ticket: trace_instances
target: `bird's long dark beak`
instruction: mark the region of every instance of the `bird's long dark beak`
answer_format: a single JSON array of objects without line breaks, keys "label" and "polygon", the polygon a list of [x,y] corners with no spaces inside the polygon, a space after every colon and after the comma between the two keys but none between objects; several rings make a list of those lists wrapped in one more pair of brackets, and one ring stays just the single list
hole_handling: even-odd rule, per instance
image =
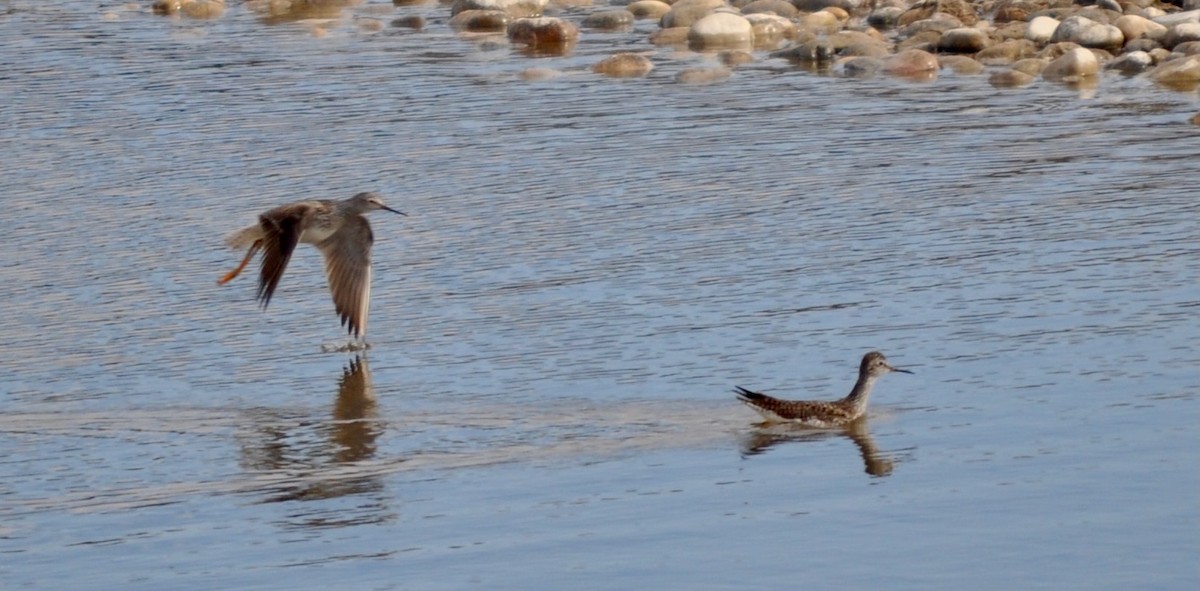
[{"label": "bird's long dark beak", "polygon": [[406,216],[408,215],[403,212],[393,209],[387,206],[380,206],[380,208],[402,216],[408,217]]},{"label": "bird's long dark beak", "polygon": [[889,369],[894,372],[897,372],[911,374],[915,373],[909,370],[889,366]]}]

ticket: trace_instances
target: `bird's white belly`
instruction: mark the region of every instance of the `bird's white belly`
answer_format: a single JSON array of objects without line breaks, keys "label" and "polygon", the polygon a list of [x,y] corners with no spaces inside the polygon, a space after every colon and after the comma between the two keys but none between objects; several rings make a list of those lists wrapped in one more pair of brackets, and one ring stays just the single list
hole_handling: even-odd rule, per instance
[{"label": "bird's white belly", "polygon": [[299,239],[300,242],[310,244],[317,244],[325,240],[334,234],[338,230],[337,226],[329,225],[331,226],[313,226],[305,229],[302,233]]}]

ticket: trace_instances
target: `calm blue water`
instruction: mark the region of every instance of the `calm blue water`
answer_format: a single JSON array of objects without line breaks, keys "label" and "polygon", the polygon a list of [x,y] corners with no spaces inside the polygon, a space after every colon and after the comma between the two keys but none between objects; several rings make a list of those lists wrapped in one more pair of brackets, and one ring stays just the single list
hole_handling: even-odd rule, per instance
[{"label": "calm blue water", "polygon": [[[0,254],[0,559],[4,589],[172,588],[563,589],[818,587],[926,589],[1194,589],[1198,580],[1197,456],[1200,203],[1195,193],[1197,95],[1160,90],[1144,80],[1108,77],[1092,92],[1048,84],[998,92],[980,77],[944,75],[932,83],[824,78],[765,59],[710,87],[675,85],[676,72],[712,62],[712,57],[659,48],[647,79],[611,81],[586,72],[589,65],[616,50],[647,50],[651,22],[624,33],[591,33],[565,58],[531,58],[493,38],[452,35],[446,6],[363,3],[315,38],[308,23],[265,25],[238,2],[213,23],[161,18],[114,3],[9,1],[0,20],[0,188],[8,246]],[[377,238],[369,352],[364,359],[320,350],[342,340],[314,249],[299,250],[268,312],[256,309],[252,274],[219,289],[214,281],[238,262],[221,238],[272,205],[299,198],[339,198],[374,188],[411,217],[372,216]],[[859,357],[874,348],[917,373],[884,378],[863,433],[762,432],[729,392],[737,384],[792,398],[835,398],[848,392]],[[364,30],[363,19],[426,15],[426,29]],[[565,76],[530,84],[517,75],[528,66],[563,69]]]}]

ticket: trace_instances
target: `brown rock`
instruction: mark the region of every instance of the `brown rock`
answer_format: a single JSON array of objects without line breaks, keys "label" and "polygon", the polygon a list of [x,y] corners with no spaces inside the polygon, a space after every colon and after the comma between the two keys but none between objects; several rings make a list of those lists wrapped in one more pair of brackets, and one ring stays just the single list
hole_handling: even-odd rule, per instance
[{"label": "brown rock", "polygon": [[749,52],[741,50],[729,50],[720,52],[717,57],[725,66],[730,67],[752,63],[755,61],[754,55]]},{"label": "brown rock", "polygon": [[925,51],[914,49],[898,52],[884,63],[884,70],[891,75],[910,76],[931,72],[936,72],[940,67],[937,56]]},{"label": "brown rock", "polygon": [[632,13],[636,19],[659,19],[670,10],[670,4],[658,0],[638,0],[627,5],[626,9]]},{"label": "brown rock", "polygon": [[962,75],[974,75],[983,72],[985,68],[983,64],[969,56],[961,55],[944,55],[938,57],[940,66],[944,68],[948,68],[957,74]]},{"label": "brown rock", "polygon": [[974,26],[979,19],[970,3],[963,0],[922,0],[914,5],[899,17],[898,24],[903,27],[917,21],[930,18],[936,13],[944,13],[955,17],[965,26]]},{"label": "brown rock", "polygon": [[794,18],[799,15],[799,10],[792,4],[786,0],[755,0],[741,7],[742,14],[749,14],[769,12],[788,19]]},{"label": "brown rock", "polygon": [[1050,62],[1049,60],[1041,58],[1027,58],[1018,61],[1012,64],[1011,69],[1025,73],[1035,77],[1041,75],[1041,73]]},{"label": "brown rock", "polygon": [[996,87],[1016,87],[1028,85],[1035,81],[1035,77],[1020,71],[1010,69],[995,72],[989,78],[989,84]]},{"label": "brown rock", "polygon": [[974,57],[980,62],[987,65],[1003,65],[1010,64],[1018,60],[1033,56],[1037,53],[1035,44],[1031,41],[1024,39],[1004,41],[982,50]]},{"label": "brown rock", "polygon": [[489,31],[501,31],[506,30],[511,20],[507,13],[499,10],[465,10],[453,16],[449,21],[449,25],[452,29],[478,32]]},{"label": "brown rock", "polygon": [[658,30],[650,35],[649,42],[655,45],[686,45],[688,42],[689,27],[672,27]]},{"label": "brown rock", "polygon": [[593,66],[593,72],[612,77],[641,77],[647,75],[653,68],[652,62],[645,56],[635,53],[618,53],[603,60]]},{"label": "brown rock", "polygon": [[596,29],[607,30],[615,30],[633,26],[635,19],[634,14],[626,9],[615,9],[613,10],[605,10],[593,13],[587,16],[582,22],[583,26]]},{"label": "brown rock", "polygon": [[574,44],[578,40],[579,30],[573,23],[564,19],[553,17],[537,17],[535,18],[521,18],[511,22],[507,29],[507,36],[511,42],[524,44],[535,50],[545,49],[550,50],[559,50]]}]

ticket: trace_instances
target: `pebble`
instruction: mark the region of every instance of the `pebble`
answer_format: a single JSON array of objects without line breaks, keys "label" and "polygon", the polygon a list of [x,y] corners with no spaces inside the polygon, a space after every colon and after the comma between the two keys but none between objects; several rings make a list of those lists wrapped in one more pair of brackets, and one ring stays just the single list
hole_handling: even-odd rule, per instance
[{"label": "pebble", "polygon": [[1142,51],[1133,51],[1122,55],[1105,65],[1105,69],[1111,69],[1126,74],[1135,74],[1143,72],[1152,66],[1154,62],[1149,53]]},{"label": "pebble", "polygon": [[1099,62],[1095,55],[1086,48],[1078,47],[1067,51],[1060,57],[1054,60],[1042,70],[1042,77],[1049,80],[1060,81],[1073,81],[1082,78],[1095,75],[1099,70]]},{"label": "pebble", "polygon": [[1026,86],[1034,82],[1036,78],[1033,76],[1017,70],[1010,69],[995,72],[989,76],[989,84],[996,87],[1015,87]]},{"label": "pebble", "polygon": [[689,29],[688,40],[689,46],[694,49],[750,47],[754,40],[754,34],[753,27],[747,18],[739,14],[721,11],[712,13],[696,21]]},{"label": "pebble", "polygon": [[660,24],[661,28],[688,27],[713,12],[718,8],[726,6],[725,0],[679,0],[671,5],[670,10],[661,17]]},{"label": "pebble", "polygon": [[626,78],[631,77],[641,77],[647,75],[654,67],[650,59],[640,54],[627,52],[616,54],[605,59],[593,66],[593,72],[612,77]]},{"label": "pebble", "polygon": [[941,36],[937,46],[939,51],[953,53],[976,53],[981,51],[989,45],[990,41],[986,33],[978,29],[966,27],[961,27],[945,31]]},{"label": "pebble", "polygon": [[1035,43],[1042,44],[1049,43],[1061,22],[1054,18],[1045,15],[1033,18],[1029,23],[1027,27],[1026,38]]},{"label": "pebble", "polygon": [[982,73],[985,69],[984,64],[968,56],[960,55],[944,55],[938,57],[939,66],[943,68],[947,68],[959,75],[974,75]]},{"label": "pebble", "polygon": [[638,0],[627,5],[626,9],[635,16],[636,19],[659,19],[670,10],[671,6],[665,2],[658,0]]},{"label": "pebble", "polygon": [[1124,36],[1120,29],[1112,25],[1098,22],[1082,16],[1071,16],[1066,19],[1058,26],[1050,40],[1052,42],[1072,42],[1084,47],[1097,48],[1120,48],[1124,43]]},{"label": "pebble", "polygon": [[938,57],[929,52],[916,49],[910,49],[898,53],[888,59],[884,64],[884,68],[887,73],[900,76],[920,76],[931,72],[936,73],[940,68]]},{"label": "pebble", "polygon": [[552,17],[537,17],[535,18],[522,18],[512,21],[507,27],[507,36],[511,42],[524,44],[535,50],[559,51],[575,43],[579,36],[579,29],[571,22],[562,18]]},{"label": "pebble", "polygon": [[1162,40],[1166,35],[1168,28],[1149,19],[1138,15],[1123,15],[1116,20],[1113,24],[1123,33],[1124,38],[1128,41],[1139,39],[1144,37],[1156,40]]},{"label": "pebble", "polygon": [[1173,25],[1167,32],[1163,41],[1164,46],[1169,49],[1173,49],[1180,44],[1193,41],[1200,41],[1200,22],[1189,22]]},{"label": "pebble", "polygon": [[752,38],[754,46],[761,49],[774,49],[783,44],[786,40],[795,36],[796,26],[791,20],[774,14],[760,13],[752,13],[745,16],[746,20],[750,22],[752,30]]},{"label": "pebble", "polygon": [[455,0],[451,6],[451,16],[467,10],[497,10],[507,13],[510,17],[517,18],[533,17],[540,16],[548,5],[548,0]]},{"label": "pebble", "polygon": [[1200,56],[1190,56],[1190,57],[1168,61],[1160,65],[1149,74],[1150,78],[1157,83],[1183,89],[1195,89],[1200,82]]},{"label": "pebble", "polygon": [[742,14],[769,13],[788,19],[796,18],[800,13],[798,9],[791,3],[785,0],[755,0],[739,8]]},{"label": "pebble", "polygon": [[614,10],[606,10],[590,14],[582,22],[583,26],[591,28],[607,30],[614,30],[629,27],[633,25],[636,18],[633,13],[625,9],[616,9]]},{"label": "pebble", "polygon": [[512,19],[505,11],[496,10],[469,9],[458,13],[450,19],[449,25],[452,29],[476,32],[501,31],[506,31]]}]

